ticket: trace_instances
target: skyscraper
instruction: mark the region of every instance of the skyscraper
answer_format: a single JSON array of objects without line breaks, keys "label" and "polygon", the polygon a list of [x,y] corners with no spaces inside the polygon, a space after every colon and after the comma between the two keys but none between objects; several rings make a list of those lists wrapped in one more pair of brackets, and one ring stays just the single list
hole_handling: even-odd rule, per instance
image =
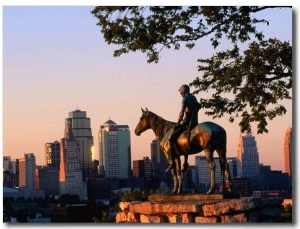
[{"label": "skyscraper", "polygon": [[143,160],[134,160],[133,163],[133,177],[144,177],[149,181],[151,180],[152,176],[152,163],[149,157],[143,157]]},{"label": "skyscraper", "polygon": [[171,176],[170,174],[165,172],[166,168],[168,167],[168,163],[166,159],[166,157],[164,153],[161,149],[160,146],[160,142],[156,140],[153,140],[151,143],[151,156],[152,166],[153,176],[157,181],[159,186],[162,182],[168,184],[171,182],[172,182]]},{"label": "skyscraper", "polygon": [[81,169],[83,173],[83,178],[85,182],[87,179],[93,177],[94,173],[94,167],[93,163],[94,159],[94,144],[91,127],[90,118],[87,118],[86,111],[76,110],[69,113],[69,118],[65,118],[65,139],[69,134],[69,130],[71,131],[74,138],[78,141],[79,147],[79,160]]},{"label": "skyscraper", "polygon": [[3,171],[8,171],[12,173],[16,173],[16,163],[15,161],[11,161],[11,157],[9,156],[3,156]]},{"label": "skyscraper", "polygon": [[60,145],[59,141],[55,141],[52,143],[46,143],[45,146],[45,165],[51,168],[59,169],[60,161]]},{"label": "skyscraper", "polygon": [[291,127],[286,130],[284,140],[284,162],[285,172],[289,174],[291,177],[292,173],[292,129]]},{"label": "skyscraper", "polygon": [[36,161],[35,157],[33,153],[28,153],[30,154],[24,154],[24,158],[20,158],[19,161],[19,187],[21,188],[25,188],[28,190],[35,190],[35,177]]},{"label": "skyscraper", "polygon": [[238,176],[243,177],[250,178],[252,183],[252,191],[259,190],[259,176],[260,172],[259,167],[259,155],[256,144],[255,137],[251,135],[252,134],[247,132],[244,136],[240,135],[238,140],[237,155],[237,166]]},{"label": "skyscraper", "polygon": [[[200,192],[206,192],[209,188],[210,187],[211,175],[210,169],[205,156],[195,156],[195,162],[196,176],[198,179],[198,181]],[[219,158],[215,157],[214,156],[215,166],[216,164],[215,171],[215,184],[222,185],[221,170],[219,162]]]},{"label": "skyscraper", "polygon": [[84,199],[86,196],[86,192],[83,180],[82,178],[83,174],[81,167],[79,154],[81,153],[80,148],[79,141],[74,138],[71,125],[70,125],[66,133],[67,133],[66,137],[61,140],[61,156],[60,169],[59,173],[60,173],[59,179],[60,183],[60,195],[67,194],[75,194]]},{"label": "skyscraper", "polygon": [[110,119],[103,124],[105,125],[101,125],[98,135],[99,147],[99,165],[104,169],[105,177],[124,179],[128,178],[130,176],[131,168],[131,152],[130,131],[128,125],[118,125]]}]

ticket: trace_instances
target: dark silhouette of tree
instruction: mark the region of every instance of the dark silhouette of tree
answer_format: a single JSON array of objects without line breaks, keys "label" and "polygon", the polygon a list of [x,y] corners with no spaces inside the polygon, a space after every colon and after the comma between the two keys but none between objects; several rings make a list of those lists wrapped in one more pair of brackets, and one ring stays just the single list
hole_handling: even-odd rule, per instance
[{"label": "dark silhouette of tree", "polygon": [[[197,40],[208,36],[213,48],[218,47],[221,41],[228,40],[232,43],[232,49],[217,53],[206,59],[199,59],[198,71],[203,74],[189,84],[195,88],[194,94],[202,92],[213,91],[212,97],[208,99],[201,99],[202,109],[206,109],[206,113],[214,118],[221,117],[225,114],[230,114],[229,121],[233,122],[236,118],[241,118],[239,125],[242,133],[246,130],[251,131],[251,123],[257,122],[257,133],[267,132],[267,119],[271,120],[286,113],[286,109],[279,102],[286,99],[291,99],[290,90],[292,86],[292,48],[288,41],[282,42],[276,38],[264,40],[263,32],[257,30],[257,25],[262,23],[269,24],[267,20],[258,18],[257,13],[268,9],[290,7],[286,6],[281,7],[277,6],[191,6],[187,7],[177,6],[97,6],[91,12],[98,20],[97,25],[101,27],[101,31],[105,40],[109,44],[114,44],[122,46],[112,54],[116,57],[131,51],[140,51],[147,54],[148,63],[158,63],[160,58],[159,54],[163,48],[178,50],[183,46],[191,49],[195,47]],[[238,46],[242,43],[249,43],[248,49],[243,50]]]},{"label": "dark silhouette of tree", "polygon": [[60,205],[61,204],[63,206],[75,204],[79,204],[80,202],[80,197],[78,195],[64,194],[59,198]]}]

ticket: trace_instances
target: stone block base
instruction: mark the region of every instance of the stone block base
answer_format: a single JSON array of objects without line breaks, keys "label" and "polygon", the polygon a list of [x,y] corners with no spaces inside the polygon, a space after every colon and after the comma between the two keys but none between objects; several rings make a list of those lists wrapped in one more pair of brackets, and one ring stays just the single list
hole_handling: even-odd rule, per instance
[{"label": "stone block base", "polygon": [[116,217],[116,222],[119,223],[249,223],[272,222],[276,222],[283,212],[282,198],[252,198],[248,197],[244,198],[228,199],[221,199],[218,197],[214,199],[205,198],[207,199],[197,200],[194,196],[191,200],[173,200],[146,201],[142,202],[138,201],[128,202],[120,202],[119,206],[121,210]]}]

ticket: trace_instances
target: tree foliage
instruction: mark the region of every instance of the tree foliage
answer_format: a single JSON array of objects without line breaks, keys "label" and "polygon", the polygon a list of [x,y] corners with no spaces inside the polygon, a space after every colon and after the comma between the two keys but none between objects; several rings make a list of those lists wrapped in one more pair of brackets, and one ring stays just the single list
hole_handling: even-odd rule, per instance
[{"label": "tree foliage", "polygon": [[[276,38],[265,40],[262,32],[257,30],[257,25],[261,23],[269,24],[268,20],[257,18],[256,13],[268,9],[282,7],[270,6],[207,6],[203,7],[193,6],[188,7],[178,6],[97,6],[91,12],[98,20],[97,25],[101,27],[101,31],[107,43],[121,46],[113,52],[115,57],[132,51],[140,51],[147,54],[148,63],[158,63],[160,58],[159,54],[163,48],[178,50],[183,46],[189,49],[194,48],[197,40],[208,36],[213,48],[218,47],[221,41],[228,40],[232,43],[232,49],[216,53],[209,59],[199,59],[198,71],[203,74],[189,84],[195,87],[194,94],[209,90],[213,92],[212,98],[206,99],[201,99],[202,108],[206,109],[206,114],[215,117],[222,117],[225,113],[230,115],[229,121],[233,122],[237,116],[241,119],[240,124],[241,132],[251,129],[251,123],[256,121],[258,133],[268,132],[267,128],[267,119],[273,120],[276,116],[286,114],[286,108],[278,103],[284,99],[291,99],[289,91],[292,87],[292,48],[289,42],[282,42]],[[238,44],[249,43],[248,49],[242,51]]]}]

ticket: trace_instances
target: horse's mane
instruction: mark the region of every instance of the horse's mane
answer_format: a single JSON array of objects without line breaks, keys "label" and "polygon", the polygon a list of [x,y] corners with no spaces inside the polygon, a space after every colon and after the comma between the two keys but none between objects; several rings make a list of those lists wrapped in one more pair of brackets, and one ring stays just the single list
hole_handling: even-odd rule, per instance
[{"label": "horse's mane", "polygon": [[153,130],[155,134],[158,138],[160,140],[164,137],[167,132],[177,123],[166,120],[154,113],[150,111],[146,111],[148,112],[147,116],[150,124],[151,129]]}]

